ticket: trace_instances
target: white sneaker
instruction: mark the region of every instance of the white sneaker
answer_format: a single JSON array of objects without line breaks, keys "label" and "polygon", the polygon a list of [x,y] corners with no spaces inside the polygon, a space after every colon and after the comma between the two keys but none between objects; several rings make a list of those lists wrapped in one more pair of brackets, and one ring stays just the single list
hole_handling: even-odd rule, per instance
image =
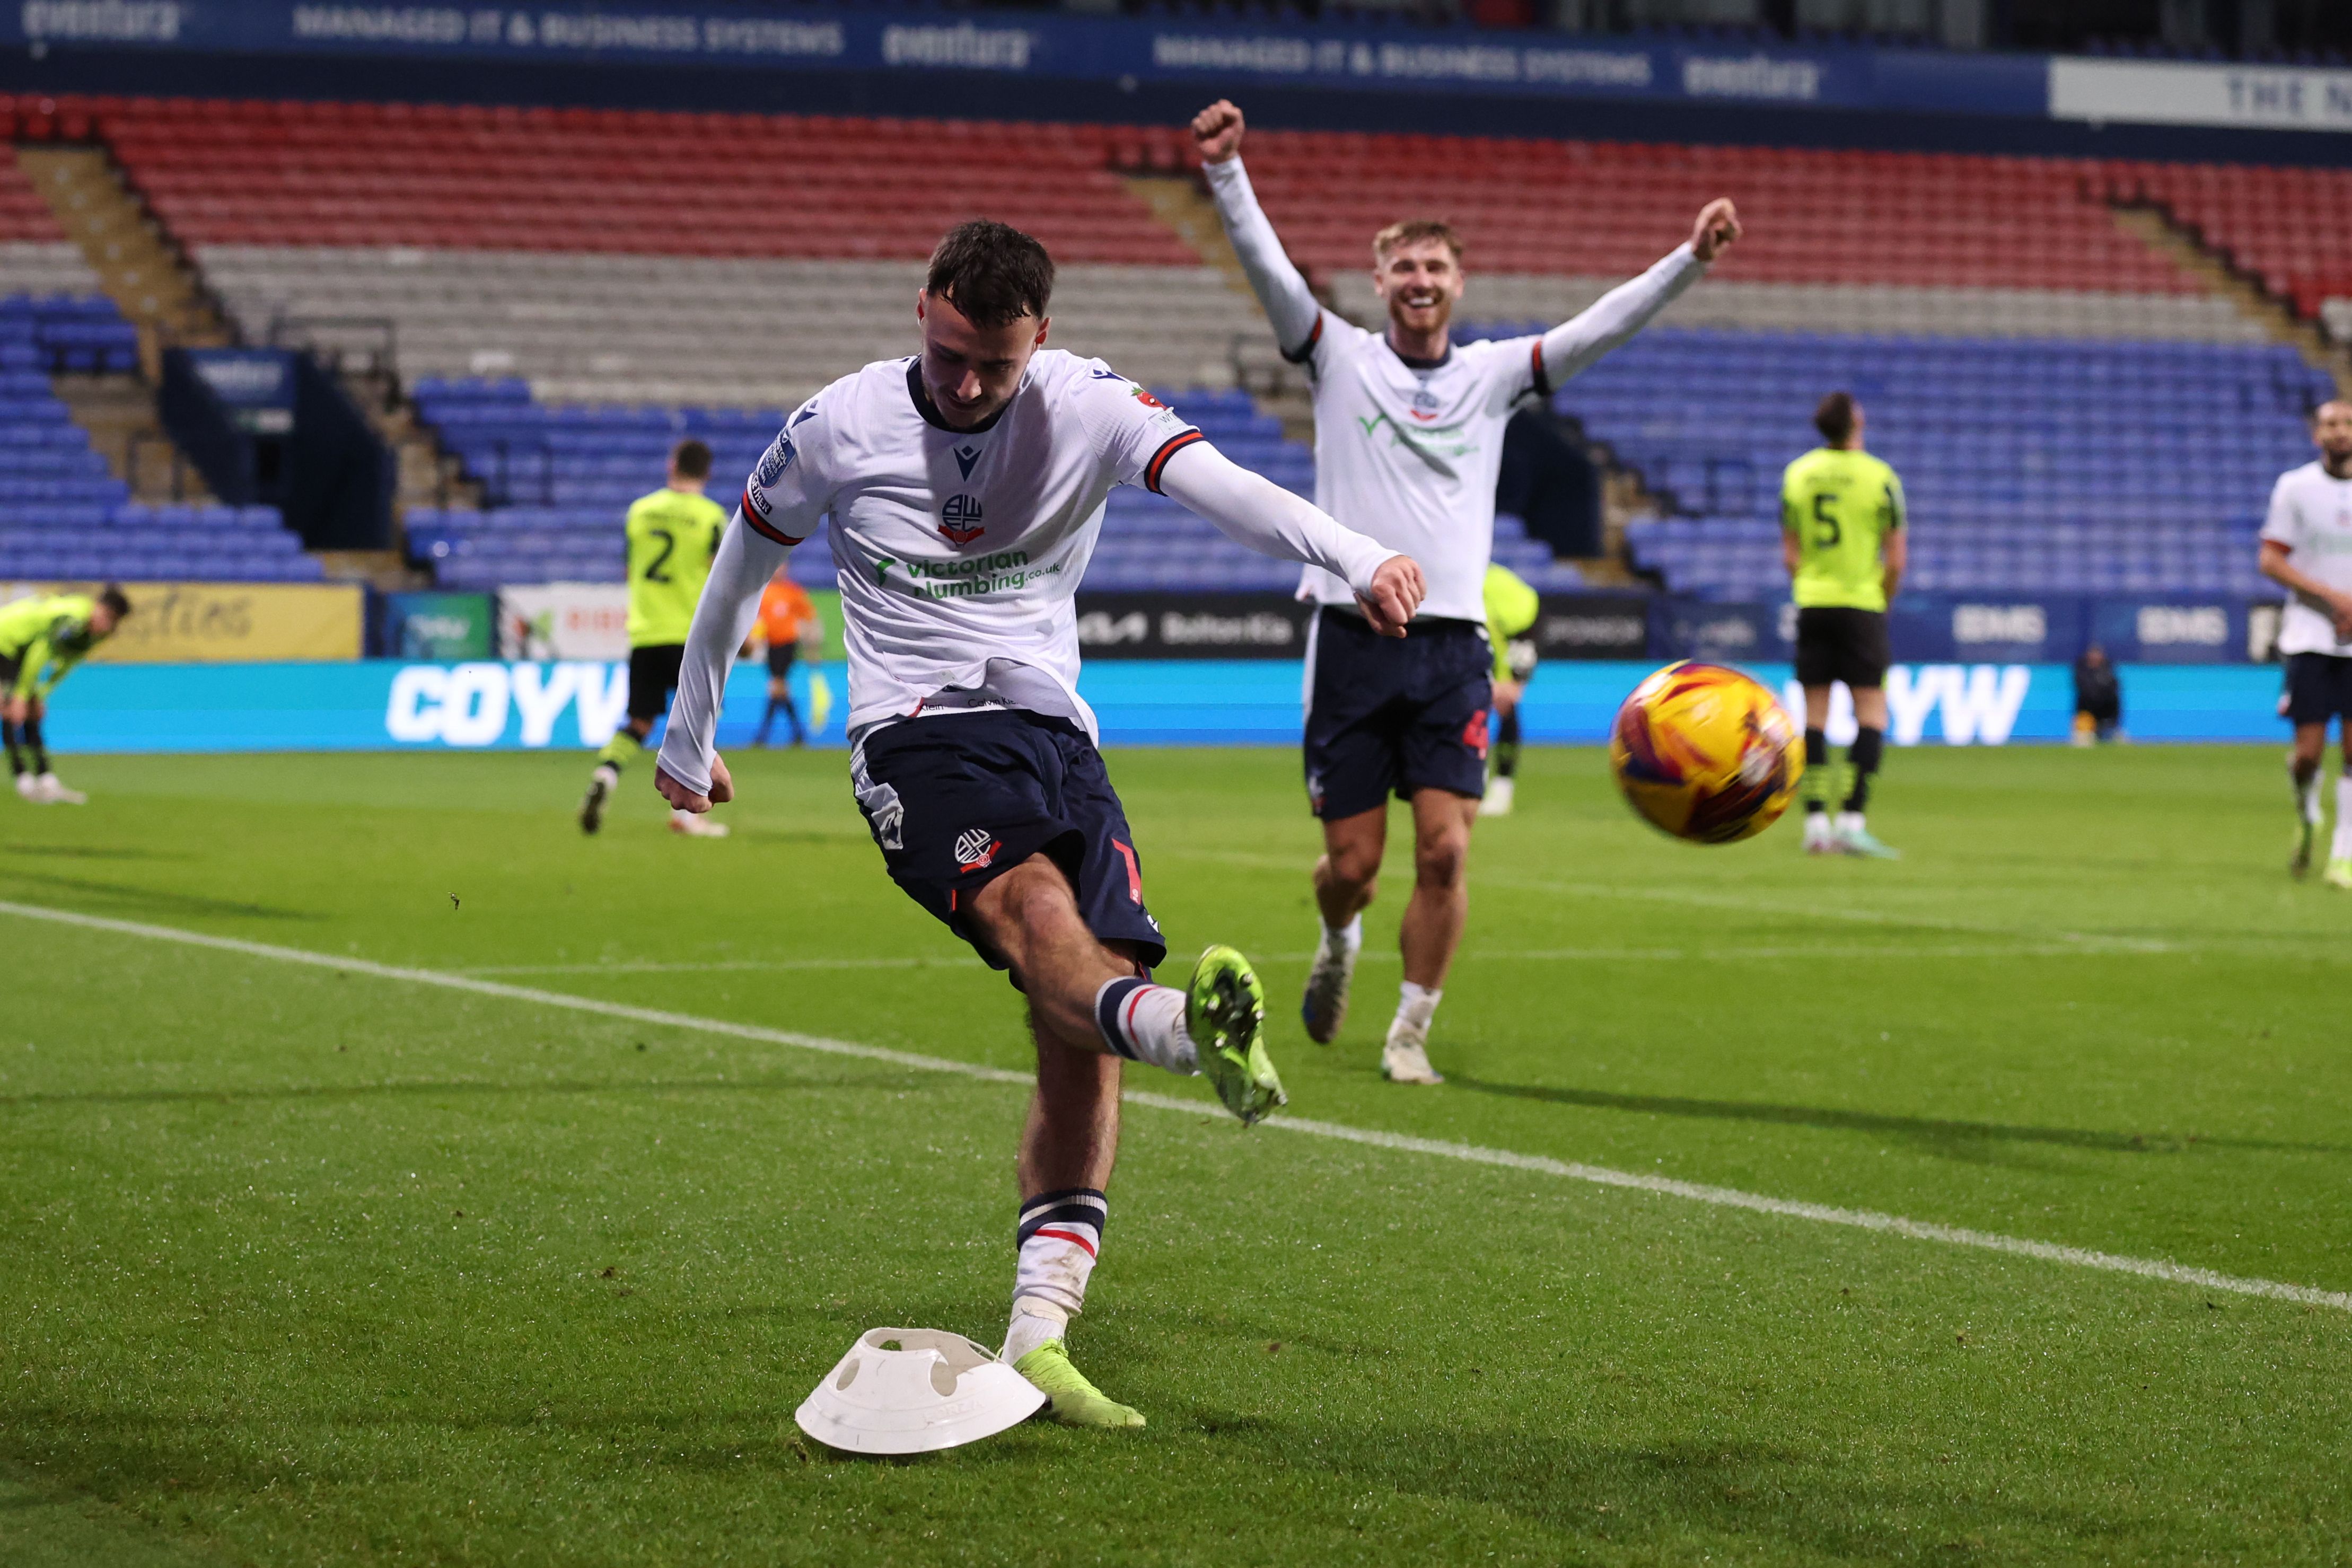
[{"label": "white sneaker", "polygon": [[1512,814],[1516,779],[1507,776],[1499,776],[1488,781],[1476,813],[1482,817],[1497,817]]},{"label": "white sneaker", "polygon": [[1391,1082],[1435,1086],[1445,1082],[1429,1061],[1423,1042],[1392,1031],[1382,1053],[1381,1074]]},{"label": "white sneaker", "polygon": [[52,771],[39,776],[34,799],[44,803],[82,805],[87,803],[87,794],[65,787]]},{"label": "white sneaker", "polygon": [[1337,1037],[1347,1015],[1352,972],[1360,950],[1334,943],[1327,930],[1320,940],[1306,984],[1300,1012],[1307,1034],[1316,1043],[1328,1044]]},{"label": "white sneaker", "polygon": [[16,789],[20,797],[29,802],[41,803],[38,779],[34,775],[19,773],[15,779]]},{"label": "white sneaker", "polygon": [[1807,812],[1805,819],[1802,845],[1803,852],[1813,855],[1843,853],[1843,847],[1826,812]]},{"label": "white sneaker", "polygon": [[671,831],[682,836],[711,838],[726,838],[730,831],[728,824],[711,821],[706,816],[682,811],[673,811],[670,822]]}]

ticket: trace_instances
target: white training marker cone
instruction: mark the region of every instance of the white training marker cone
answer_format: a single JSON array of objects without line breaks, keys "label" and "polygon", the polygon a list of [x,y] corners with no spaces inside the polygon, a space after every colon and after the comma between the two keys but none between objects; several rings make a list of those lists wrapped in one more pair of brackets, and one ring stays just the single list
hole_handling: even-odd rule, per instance
[{"label": "white training marker cone", "polygon": [[1030,1416],[1046,1402],[1045,1394],[983,1347],[960,1335],[940,1331],[878,1328],[863,1334],[794,1414],[797,1424],[808,1436],[834,1448],[865,1454],[902,1455],[942,1450],[994,1435]]}]

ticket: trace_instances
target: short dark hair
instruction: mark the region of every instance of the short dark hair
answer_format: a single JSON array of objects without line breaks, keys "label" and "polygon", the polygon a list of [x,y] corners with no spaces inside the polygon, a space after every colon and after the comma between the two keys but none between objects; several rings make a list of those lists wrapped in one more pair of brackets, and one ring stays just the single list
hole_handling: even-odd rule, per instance
[{"label": "short dark hair", "polygon": [[688,479],[707,479],[712,470],[713,455],[710,447],[699,439],[689,438],[677,443],[671,453],[671,462],[679,476]]},{"label": "short dark hair", "polygon": [[976,326],[1003,328],[1026,317],[1045,317],[1055,276],[1055,264],[1040,241],[1007,225],[977,218],[954,226],[940,239],[929,260],[925,291],[951,304]]},{"label": "short dark hair", "polygon": [[1817,406],[1812,422],[1825,442],[1832,445],[1842,444],[1852,436],[1855,424],[1855,402],[1850,392],[1839,391],[1826,394]]},{"label": "short dark hair", "polygon": [[97,596],[97,602],[110,610],[118,621],[127,617],[131,612],[131,602],[121,588],[113,584],[107,584]]}]

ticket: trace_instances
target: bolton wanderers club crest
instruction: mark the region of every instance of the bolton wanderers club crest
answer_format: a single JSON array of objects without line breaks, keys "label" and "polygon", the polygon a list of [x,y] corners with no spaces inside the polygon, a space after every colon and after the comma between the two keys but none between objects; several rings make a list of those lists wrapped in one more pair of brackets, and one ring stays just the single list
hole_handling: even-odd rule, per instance
[{"label": "bolton wanderers club crest", "polygon": [[955,842],[954,851],[960,872],[968,873],[985,868],[991,864],[1001,844],[986,829],[971,828],[961,833]]},{"label": "bolton wanderers club crest", "polygon": [[982,507],[976,497],[960,493],[949,498],[943,508],[938,531],[955,546],[962,547],[980,538],[984,531]]}]

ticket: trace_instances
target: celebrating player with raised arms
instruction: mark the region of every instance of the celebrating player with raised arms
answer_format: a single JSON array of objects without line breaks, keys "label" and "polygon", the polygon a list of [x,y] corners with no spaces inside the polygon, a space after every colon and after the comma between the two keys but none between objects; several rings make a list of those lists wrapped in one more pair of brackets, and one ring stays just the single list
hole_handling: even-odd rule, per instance
[{"label": "celebrating player with raised arms", "polygon": [[1382,1054],[1382,1072],[1393,1082],[1439,1083],[1425,1050],[1429,1027],[1466,916],[1465,861],[1471,828],[1485,785],[1491,667],[1482,588],[1491,552],[1497,475],[1507,420],[1523,396],[1544,394],[1635,334],[1740,234],[1731,202],[1714,201],[1698,214],[1689,242],[1570,321],[1540,336],[1454,345],[1449,322],[1463,290],[1462,246],[1447,224],[1427,220],[1392,224],[1373,239],[1374,286],[1389,314],[1383,331],[1365,331],[1320,306],[1259,208],[1238,154],[1245,125],[1240,110],[1223,99],[1195,116],[1192,128],[1224,228],[1288,360],[1305,366],[1314,383],[1318,504],[1346,526],[1414,556],[1428,570],[1428,594],[1406,640],[1383,643],[1356,605],[1351,585],[1310,565],[1299,594],[1321,604],[1309,633],[1305,763],[1309,802],[1324,827],[1325,852],[1313,871],[1323,929],[1301,1009],[1309,1038],[1328,1043],[1339,1031],[1385,844],[1389,798],[1410,800],[1415,822],[1415,884],[1402,922],[1403,987]]},{"label": "celebrating player with raised arms", "polygon": [[724,683],[764,582],[826,514],[843,595],[855,794],[895,882],[1024,990],[1037,1046],[1037,1089],[1020,1146],[1016,1281],[1004,1358],[1049,1396],[1056,1419],[1090,1427],[1140,1426],[1140,1415],[1107,1398],[1071,1365],[1064,1343],[1100,1247],[1118,1125],[1122,1058],[1210,1078],[1224,1105],[1246,1124],[1272,1113],[1286,1098],[1262,1040],[1263,994],[1247,960],[1229,946],[1208,947],[1183,989],[1150,982],[1166,946],[1143,900],[1140,855],[1096,746],[1096,718],[1076,689],[1079,662],[1073,600],[1114,485],[1137,484],[1172,497],[1252,549],[1327,571],[1359,595],[1368,627],[1399,637],[1424,593],[1420,567],[1226,459],[1173,412],[1102,363],[1045,348],[1054,267],[1042,245],[1004,225],[976,220],[951,230],[935,250],[917,306],[922,352],[870,365],[829,385],[794,413],[746,485],[691,625],[656,783],[675,807],[699,813],[733,792],[712,740]]}]

